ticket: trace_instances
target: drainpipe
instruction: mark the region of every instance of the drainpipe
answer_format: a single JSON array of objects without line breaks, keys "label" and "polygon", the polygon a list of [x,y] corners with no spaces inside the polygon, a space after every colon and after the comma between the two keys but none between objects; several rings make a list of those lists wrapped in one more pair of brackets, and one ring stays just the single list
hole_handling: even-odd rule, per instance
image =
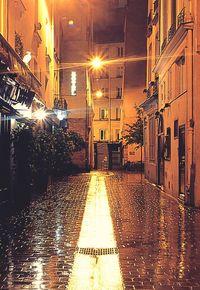
[{"label": "drainpipe", "polygon": [[193,31],[192,22],[186,22],[186,24],[188,31],[188,53],[189,51],[188,57],[190,57],[190,61],[191,77],[190,81],[191,93],[191,99],[190,101],[190,96],[187,96],[187,130],[189,134],[188,133],[187,143],[189,143],[188,159],[188,166],[190,166],[187,171],[187,176],[186,197],[186,204],[192,206],[196,205],[195,204],[194,192],[195,178],[195,173],[194,152],[194,55],[193,57],[194,50],[194,46]]}]

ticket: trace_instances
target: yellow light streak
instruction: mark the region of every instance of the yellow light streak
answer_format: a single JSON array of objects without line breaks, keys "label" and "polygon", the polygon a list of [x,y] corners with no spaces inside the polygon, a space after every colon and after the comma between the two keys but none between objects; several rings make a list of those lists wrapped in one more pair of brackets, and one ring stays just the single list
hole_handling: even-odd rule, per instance
[{"label": "yellow light streak", "polygon": [[[111,248],[116,247],[116,242],[109,207],[107,193],[105,183],[105,177],[92,175],[91,179],[86,204],[81,230],[77,246],[80,248]],[[93,256],[76,253],[74,263],[67,290],[72,290],[115,290],[120,290],[124,289],[122,277],[120,269],[119,258],[119,254],[97,256]]]}]

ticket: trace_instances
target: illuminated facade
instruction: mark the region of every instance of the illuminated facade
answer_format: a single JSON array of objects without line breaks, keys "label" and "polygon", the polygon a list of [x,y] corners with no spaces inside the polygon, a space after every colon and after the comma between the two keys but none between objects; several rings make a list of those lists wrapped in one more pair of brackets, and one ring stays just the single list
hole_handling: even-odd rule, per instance
[{"label": "illuminated facade", "polygon": [[147,99],[142,105],[144,109],[145,131],[145,174],[147,178],[164,188],[165,191],[186,204],[191,205],[200,206],[200,190],[198,174],[200,165],[199,152],[198,152],[200,128],[198,113],[199,115],[199,88],[200,34],[199,26],[200,16],[199,10],[200,4],[197,0],[191,1],[187,0],[155,1],[149,0],[148,5],[147,51],[147,86],[146,91],[147,95]]},{"label": "illuminated facade", "polygon": [[[124,123],[123,130],[126,130],[127,128],[125,124],[132,124],[136,119],[136,113],[135,106],[139,106],[139,105],[145,98],[143,91],[146,81],[146,75],[145,77],[146,69],[146,38],[145,34],[146,28],[146,18],[143,16],[147,14],[147,4],[145,0],[141,6],[140,1],[134,0],[128,2],[128,9],[126,9],[125,41],[125,57],[127,60],[125,63],[124,88],[124,98],[123,102],[124,118]],[[141,158],[141,154],[140,150],[136,150],[134,145],[128,145],[124,147],[123,158],[123,163],[132,162],[138,162]]]},{"label": "illuminated facade", "polygon": [[[119,42],[117,43],[103,43],[99,44],[95,43],[94,48],[95,53],[103,58],[105,62],[105,65],[92,73],[93,79],[92,86],[94,105],[94,118],[93,122],[94,134],[95,158],[95,168],[102,168],[104,158],[109,162],[109,168],[120,168],[121,164],[121,136],[123,120],[123,95],[124,73],[124,63],[119,61],[124,55],[124,42]],[[112,59],[118,59],[117,63],[112,63]]]},{"label": "illuminated facade", "polygon": [[[15,127],[18,121],[23,118],[33,117],[32,113],[39,108],[52,109],[55,96],[59,98],[59,75],[57,69],[59,65],[59,37],[58,30],[54,26],[54,18],[53,11],[54,1],[38,0],[10,0],[0,0],[0,145],[1,149],[0,156],[0,191],[1,195],[0,200],[5,198],[2,196],[8,191],[10,179],[10,150],[8,145],[10,130]],[[53,40],[56,35],[56,41]]]},{"label": "illuminated facade", "polygon": [[[90,10],[91,8],[88,1],[82,0],[76,0],[69,3],[66,10],[61,10],[61,63],[62,61],[61,70],[61,76],[60,80],[61,88],[61,97],[66,100],[68,105],[68,129],[78,132],[83,137],[86,142],[86,148],[81,151],[74,154],[73,157],[73,162],[81,168],[86,168],[92,166],[93,161],[92,144],[92,102],[91,97],[89,69],[87,65],[92,47],[92,27]],[[77,11],[81,10],[81,14]]]}]

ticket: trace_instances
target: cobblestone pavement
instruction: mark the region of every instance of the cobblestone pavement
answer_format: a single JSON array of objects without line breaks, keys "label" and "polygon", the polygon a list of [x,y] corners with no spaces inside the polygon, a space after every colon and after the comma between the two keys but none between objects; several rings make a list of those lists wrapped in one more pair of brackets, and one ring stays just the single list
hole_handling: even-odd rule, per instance
[{"label": "cobblestone pavement", "polygon": [[19,214],[0,224],[0,289],[10,290],[29,289],[66,289],[66,287],[73,264],[75,248],[79,235],[90,178],[87,174],[64,179],[56,183],[52,192],[36,201],[32,203],[30,207],[24,210]]},{"label": "cobblestone pavement", "polygon": [[[176,289],[185,290],[200,289],[200,211],[183,207],[175,201],[144,180],[141,175],[125,173],[113,173],[93,172],[89,174],[84,174],[62,179],[55,184],[52,192],[31,203],[29,207],[8,219],[0,221],[0,289],[11,290],[30,289],[108,290],[131,289]],[[99,282],[104,277],[116,286],[100,286],[95,280]],[[94,279],[92,286],[85,286],[85,275],[90,280]],[[105,248],[112,253],[101,254],[100,249]],[[109,202],[112,218],[111,222],[107,198],[107,194]],[[99,268],[104,276],[98,276]],[[92,275],[89,270],[93,268]],[[119,274],[118,264],[121,270]]]},{"label": "cobblestone pavement", "polygon": [[165,290],[172,289],[178,289],[182,290],[191,289],[200,289],[200,210],[194,210],[184,207],[142,179],[140,175],[128,174],[117,174],[107,179],[107,186],[117,241],[120,253],[120,260],[121,268],[126,289],[161,289]]}]

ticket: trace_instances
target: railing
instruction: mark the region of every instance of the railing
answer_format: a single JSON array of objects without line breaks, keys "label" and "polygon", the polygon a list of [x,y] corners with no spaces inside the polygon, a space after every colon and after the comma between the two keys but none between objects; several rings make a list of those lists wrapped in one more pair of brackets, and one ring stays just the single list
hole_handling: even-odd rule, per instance
[{"label": "railing", "polygon": [[157,76],[156,78],[153,85],[153,94],[154,96],[158,96],[158,80],[159,80]]},{"label": "railing", "polygon": [[3,54],[5,59],[6,64],[9,68],[9,73],[15,75],[16,80],[18,81],[25,86],[32,89],[39,95],[40,95],[40,90],[41,84],[39,81],[29,68],[25,64],[20,57],[5,39],[0,33],[0,42],[1,54]]},{"label": "railing", "polygon": [[160,1],[156,0],[154,2],[154,8],[152,20],[153,25],[156,25],[158,21],[158,12],[159,2]]},{"label": "railing", "polygon": [[151,9],[147,19],[147,37],[151,37],[150,36],[152,33],[152,11]]},{"label": "railing", "polygon": [[177,25],[179,28],[180,25],[184,24],[185,20],[185,6],[180,12],[177,17]]},{"label": "railing", "polygon": [[67,109],[67,103],[65,99],[63,98],[57,98],[57,96],[54,100],[54,109],[68,110]]},{"label": "railing", "polygon": [[174,24],[173,23],[168,32],[168,42],[172,40],[170,39],[172,39],[176,32],[176,25]]},{"label": "railing", "polygon": [[165,48],[167,44],[167,38],[165,38],[161,46],[161,51],[162,53]]},{"label": "railing", "polygon": [[159,2],[160,1],[156,0],[154,2],[154,13],[158,10],[158,6]]}]

